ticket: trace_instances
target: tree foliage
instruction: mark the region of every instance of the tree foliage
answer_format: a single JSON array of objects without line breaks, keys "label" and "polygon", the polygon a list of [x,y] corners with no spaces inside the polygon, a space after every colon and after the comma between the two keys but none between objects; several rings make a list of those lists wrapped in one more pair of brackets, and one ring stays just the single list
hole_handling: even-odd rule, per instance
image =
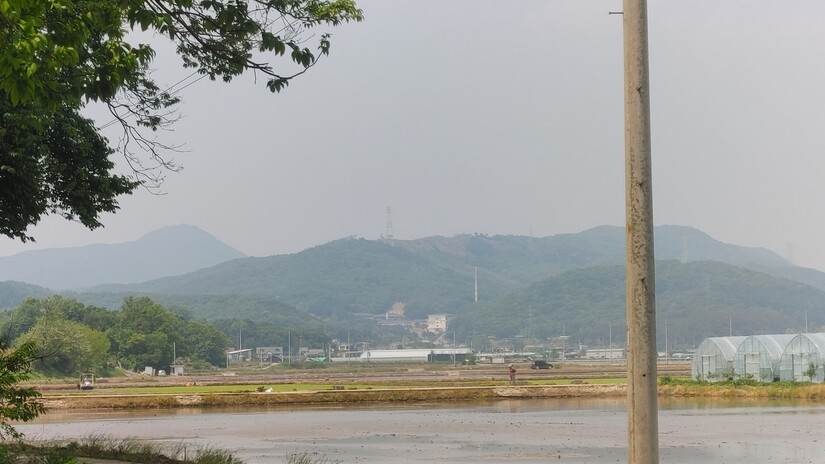
[{"label": "tree foliage", "polygon": [[124,176],[112,174],[113,164],[109,157],[113,152],[91,121],[80,116],[75,107],[61,106],[54,112],[46,112],[31,104],[13,105],[6,99],[0,97],[0,234],[24,240],[31,239],[24,231],[31,224],[36,224],[42,216],[52,213],[58,214],[69,220],[76,220],[92,229],[100,226],[99,215],[103,212],[114,212],[118,207],[116,197],[133,191],[138,184]]},{"label": "tree foliage", "polygon": [[111,350],[113,355],[124,368],[141,371],[145,366],[168,366],[174,362],[173,350],[178,356],[205,361],[217,366],[224,360],[225,350],[229,343],[226,337],[213,327],[198,321],[187,321],[147,297],[127,297],[118,313],[114,326],[106,332],[111,342]]},{"label": "tree foliage", "polygon": [[32,328],[40,317],[47,316],[60,318],[79,323],[99,331],[104,331],[114,323],[116,313],[105,308],[93,306],[87,306],[75,300],[57,296],[53,296],[42,299],[27,298],[14,309],[0,324],[0,333],[12,341]]},{"label": "tree foliage", "polygon": [[16,308],[11,312],[10,316],[4,319],[2,327],[2,336],[8,340],[12,341],[32,328],[36,322],[37,318],[43,314],[43,306],[42,301],[34,298],[27,298]]},{"label": "tree foliage", "polygon": [[52,315],[40,317],[31,329],[16,340],[18,346],[32,344],[37,347],[39,362],[36,364],[39,370],[54,375],[72,375],[82,371],[93,370],[98,370],[104,367],[109,349],[109,341],[103,333],[76,322],[66,320]]},{"label": "tree foliage", "polygon": [[0,438],[13,437],[17,439],[20,435],[9,422],[14,421],[30,421],[46,411],[39,399],[42,395],[34,388],[20,386],[20,383],[30,378],[32,362],[38,353],[35,345],[31,343],[25,343],[13,349],[8,346],[5,339],[0,338]]},{"label": "tree foliage", "polygon": [[129,297],[124,300],[120,311],[112,311],[94,306],[85,306],[77,301],[57,296],[41,300],[28,298],[4,318],[0,327],[16,347],[32,344],[37,350],[38,361],[34,365],[34,369],[49,375],[75,375],[84,371],[102,372],[117,365],[133,370],[141,370],[146,366],[165,368],[174,362],[173,352],[177,350],[178,357],[219,366],[225,361],[225,350],[230,342],[220,330],[202,321],[186,320],[146,297]]},{"label": "tree foliage", "polygon": [[[319,36],[317,52],[301,45],[308,39],[303,33],[306,29],[321,25],[334,25],[363,18],[352,0],[185,0],[129,0],[118,2],[107,0],[55,0],[48,2],[36,0],[4,0],[0,5],[0,38],[5,45],[0,54],[0,88],[13,104],[34,103],[51,110],[66,104],[75,106],[91,99],[114,103],[118,95],[135,98],[139,123],[153,127],[162,121],[150,116],[150,112],[177,103],[176,97],[162,91],[149,75],[148,68],[155,53],[150,44],[134,43],[127,32],[136,29],[154,31],[174,42],[185,66],[196,69],[199,73],[228,81],[250,69],[267,75],[267,87],[274,91],[282,89],[290,80],[315,64],[319,55],[327,54],[330,48],[329,33]],[[270,61],[287,54],[298,68],[298,72],[278,71]]]},{"label": "tree foliage", "polygon": [[[32,239],[24,232],[29,225],[36,224],[44,214],[56,213],[92,228],[99,227],[99,213],[117,210],[116,198],[135,189],[139,182],[153,188],[163,179],[157,168],[175,168],[165,157],[164,150],[170,148],[142,135],[140,128],[156,130],[174,122],[172,108],[180,99],[157,84],[149,72],[155,52],[150,44],[136,42],[134,30],[152,31],[173,41],[185,67],[210,78],[228,81],[249,70],[267,77],[266,86],[275,93],[317,63],[318,57],[330,53],[330,35],[308,36],[307,31],[318,26],[362,19],[362,14],[352,0],[128,0],[4,0],[0,2],[0,188],[0,234],[24,240]],[[90,120],[82,118],[78,113],[89,100],[105,103],[123,131],[119,147],[136,176],[131,179],[113,174],[109,156],[114,152]],[[318,42],[315,51],[304,45],[312,38]]]}]

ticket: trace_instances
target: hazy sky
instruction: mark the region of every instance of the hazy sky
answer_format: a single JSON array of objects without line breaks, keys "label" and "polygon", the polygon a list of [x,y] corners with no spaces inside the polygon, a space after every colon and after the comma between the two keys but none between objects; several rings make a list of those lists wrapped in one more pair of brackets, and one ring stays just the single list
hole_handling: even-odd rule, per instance
[{"label": "hazy sky", "polygon": [[[541,236],[580,231],[600,224],[624,224],[622,17],[607,13],[621,9],[621,0],[522,0],[515,2],[479,0],[361,0],[366,21],[334,28],[332,54],[282,93],[272,95],[250,75],[230,84],[202,80],[182,90],[181,120],[164,141],[185,144],[188,151],[175,157],[186,168],[179,174],[169,174],[162,197],[140,191],[121,200],[121,212],[104,217],[105,228],[93,232],[59,219],[48,219],[32,230],[38,243],[24,244],[0,237],[0,256],[31,249],[129,241],[162,226],[184,223],[196,225],[243,252],[255,256],[290,253],[350,235],[373,239],[387,232],[386,207],[391,206],[394,236],[403,239],[476,232]],[[799,264],[825,270],[825,31],[825,3],[820,0],[695,0],[649,2],[655,223],[697,227],[723,242],[769,248]],[[157,78],[169,86],[188,74],[169,52],[156,60]]]}]

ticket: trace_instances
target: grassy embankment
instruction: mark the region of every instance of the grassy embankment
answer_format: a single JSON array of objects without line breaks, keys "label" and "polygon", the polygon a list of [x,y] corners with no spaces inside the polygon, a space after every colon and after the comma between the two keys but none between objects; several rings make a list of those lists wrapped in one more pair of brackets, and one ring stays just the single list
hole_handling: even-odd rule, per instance
[{"label": "grassy embankment", "polygon": [[601,379],[597,382],[585,384],[539,382],[521,382],[516,385],[450,385],[421,383],[413,385],[361,384],[336,385],[328,384],[282,384],[274,385],[271,392],[261,391],[261,386],[247,385],[215,385],[207,386],[126,388],[88,394],[73,393],[66,395],[51,393],[44,395],[43,400],[47,408],[114,408],[121,409],[234,406],[255,406],[295,404],[394,402],[489,400],[507,398],[596,397],[620,396],[624,389],[617,380]]},{"label": "grassy embankment", "polygon": [[[117,409],[275,405],[337,403],[341,404],[434,401],[471,401],[523,398],[620,397],[626,394],[624,379],[593,379],[585,383],[539,381],[521,382],[514,386],[506,385],[435,384],[423,382],[412,385],[384,384],[379,383],[338,385],[318,383],[274,384],[271,392],[260,391],[261,385],[217,385],[182,387],[178,386],[112,389],[105,392],[100,391],[90,394],[46,394],[43,399],[47,407],[55,409],[68,408],[112,408]],[[658,387],[660,397],[681,397],[824,400],[825,396],[825,384],[788,383],[760,384],[728,383],[712,384],[666,378]]]},{"label": "grassy embankment", "polygon": [[539,371],[523,368],[516,386],[510,386],[506,380],[506,372],[500,366],[390,365],[372,364],[368,365],[335,365],[311,369],[298,369],[282,366],[264,371],[250,368],[234,372],[208,373],[183,377],[156,377],[136,376],[100,379],[92,391],[79,391],[65,379],[42,379],[35,384],[44,395],[44,402],[48,408],[119,408],[192,407],[294,404],[486,400],[502,398],[617,396],[622,379],[605,376],[604,370],[571,365],[549,370]]},{"label": "grassy embankment", "polygon": [[668,377],[661,377],[658,389],[659,397],[690,397],[713,398],[764,399],[786,399],[820,401],[825,400],[825,384],[819,384],[788,382],[761,383],[744,381],[736,381],[715,383],[699,382],[686,379],[675,379]]},{"label": "grassy embankment", "polygon": [[[100,379],[94,390],[81,392],[65,380],[54,379],[38,381],[38,388],[44,393],[44,401],[49,408],[158,408],[296,404],[440,401],[469,401],[522,398],[620,397],[626,394],[624,366],[575,365],[569,364],[545,371],[522,369],[516,386],[509,385],[500,367],[484,366],[404,365],[406,366],[373,365],[341,365],[310,369],[297,369],[284,366],[263,371],[256,369],[227,373],[158,378],[140,376]],[[689,365],[660,365],[659,397],[751,398],[825,400],[825,386],[802,383],[755,384],[741,381],[713,384],[689,381]]]}]

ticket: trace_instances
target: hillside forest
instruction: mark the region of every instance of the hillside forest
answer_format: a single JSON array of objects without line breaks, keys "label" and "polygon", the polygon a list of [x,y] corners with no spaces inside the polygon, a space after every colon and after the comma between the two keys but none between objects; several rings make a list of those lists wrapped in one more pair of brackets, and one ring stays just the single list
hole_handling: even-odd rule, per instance
[{"label": "hillside forest", "polygon": [[[29,283],[13,281],[0,282],[0,327],[13,340],[38,340],[48,350],[74,348],[72,359],[39,362],[42,370],[62,371],[118,367],[140,371],[147,365],[165,367],[180,360],[207,368],[223,366],[226,348],[284,347],[320,349],[343,343],[380,348],[415,348],[458,345],[484,351],[553,346],[562,338],[572,347],[623,347],[625,340],[625,290],[623,229],[605,226],[578,233],[544,237],[467,235],[391,241],[345,238],[289,255],[238,258],[186,273],[137,283],[100,283],[91,287],[56,291]],[[656,280],[657,338],[660,351],[690,350],[707,337],[816,331],[825,329],[825,273],[795,266],[768,250],[724,244],[695,229],[676,226],[656,227]],[[428,315],[448,315],[446,331],[427,332]],[[114,255],[128,261],[132,258],[123,252]],[[149,248],[131,244],[145,254]],[[73,256],[86,259],[79,250]]]}]

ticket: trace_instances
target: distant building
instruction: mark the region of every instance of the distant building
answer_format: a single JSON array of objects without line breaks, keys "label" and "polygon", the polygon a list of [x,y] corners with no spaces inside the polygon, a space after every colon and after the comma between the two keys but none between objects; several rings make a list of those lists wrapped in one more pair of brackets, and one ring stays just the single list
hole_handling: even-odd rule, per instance
[{"label": "distant building", "polygon": [[589,359],[624,359],[626,356],[626,352],[624,348],[614,348],[610,349],[602,348],[590,348],[585,351],[585,357]]},{"label": "distant building", "polygon": [[250,361],[252,358],[252,349],[243,349],[241,350],[233,350],[227,351],[227,356],[229,360],[236,361]]},{"label": "distant building", "polygon": [[261,362],[265,361],[273,363],[278,362],[283,362],[283,347],[256,347],[256,359],[260,360]]},{"label": "distant building", "polygon": [[427,326],[427,331],[431,333],[443,333],[447,331],[448,314],[435,314],[433,315],[428,315]]},{"label": "distant building", "polygon": [[405,303],[401,302],[395,302],[392,306],[390,310],[385,314],[385,319],[395,319],[404,318],[405,314]]},{"label": "distant building", "polygon": [[447,349],[408,349],[386,350],[369,350],[362,353],[357,359],[363,362],[449,362],[454,360],[460,364],[473,350],[462,348],[449,348]]}]

